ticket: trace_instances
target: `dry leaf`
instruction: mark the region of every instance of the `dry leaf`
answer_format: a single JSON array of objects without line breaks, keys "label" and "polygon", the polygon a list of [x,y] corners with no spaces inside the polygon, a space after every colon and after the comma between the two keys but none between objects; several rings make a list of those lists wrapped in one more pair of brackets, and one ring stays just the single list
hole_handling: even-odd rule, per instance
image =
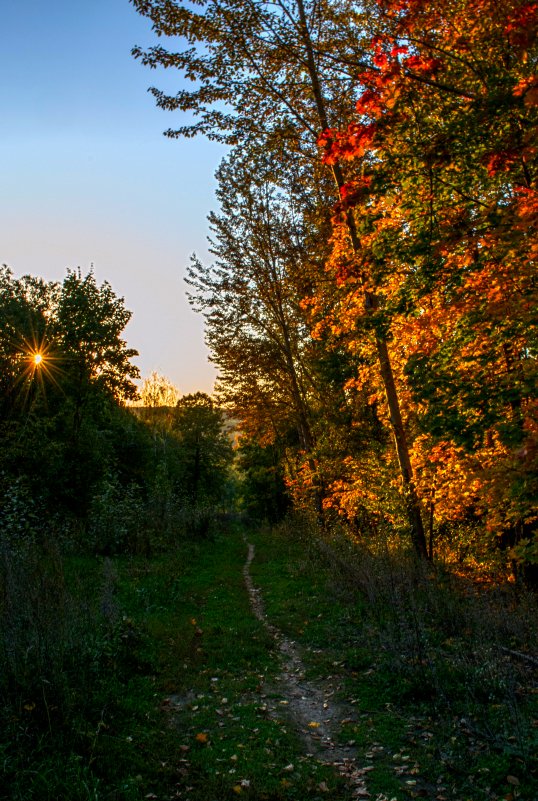
[{"label": "dry leaf", "polygon": [[208,741],[208,734],[206,733],[201,732],[196,734],[195,738],[198,742],[203,743],[207,743]]}]

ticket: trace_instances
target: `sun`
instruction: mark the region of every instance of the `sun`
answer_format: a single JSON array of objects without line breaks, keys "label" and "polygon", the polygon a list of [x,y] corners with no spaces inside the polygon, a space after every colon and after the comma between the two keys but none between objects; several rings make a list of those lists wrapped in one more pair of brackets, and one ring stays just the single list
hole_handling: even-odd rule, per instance
[{"label": "sun", "polygon": [[40,341],[35,338],[31,341],[24,341],[23,354],[25,365],[21,378],[37,382],[42,392],[45,393],[45,382],[57,385],[56,376],[60,371],[59,358],[52,349],[52,343],[47,341],[43,337]]}]

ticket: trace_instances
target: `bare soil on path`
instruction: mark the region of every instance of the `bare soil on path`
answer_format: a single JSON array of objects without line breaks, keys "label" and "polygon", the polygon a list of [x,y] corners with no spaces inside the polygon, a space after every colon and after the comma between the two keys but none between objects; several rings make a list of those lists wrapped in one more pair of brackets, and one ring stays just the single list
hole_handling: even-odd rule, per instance
[{"label": "bare soil on path", "polygon": [[269,622],[265,613],[260,590],[254,586],[250,570],[255,554],[255,546],[244,540],[248,548],[247,558],[243,568],[244,579],[253,614],[262,623],[273,639],[282,657],[282,669],[275,685],[263,688],[262,696],[269,715],[276,718],[286,717],[304,742],[307,754],[325,764],[333,766],[349,783],[351,799],[371,797],[367,787],[366,778],[373,765],[360,765],[357,752],[352,743],[345,745],[338,744],[336,740],[337,732],[341,724],[351,722],[353,718],[334,700],[335,688],[330,682],[316,683],[306,679],[304,665],[297,644],[283,635],[279,629]]}]

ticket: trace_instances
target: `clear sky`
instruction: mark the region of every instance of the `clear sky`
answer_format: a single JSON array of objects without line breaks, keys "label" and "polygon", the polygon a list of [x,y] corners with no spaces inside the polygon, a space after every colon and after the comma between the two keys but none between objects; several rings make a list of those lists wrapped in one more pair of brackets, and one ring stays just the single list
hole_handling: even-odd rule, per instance
[{"label": "clear sky", "polygon": [[93,262],[97,281],[108,280],[133,315],[125,333],[129,345],[141,352],[136,362],[145,377],[154,369],[168,377],[183,393],[198,390],[211,391],[215,371],[207,360],[201,319],[187,305],[183,277],[192,252],[207,259],[207,213],[215,207],[213,174],[225,150],[204,140],[168,140],[162,130],[181,124],[176,115],[157,109],[147,89],[151,84],[175,92],[179,86],[179,74],[150,71],[132,58],[130,51],[135,44],[146,46],[154,41],[149,20],[138,15],[126,0],[0,0],[2,63],[0,80],[0,263],[9,264],[16,276],[28,273],[61,281],[68,267],[80,267],[85,273]]}]

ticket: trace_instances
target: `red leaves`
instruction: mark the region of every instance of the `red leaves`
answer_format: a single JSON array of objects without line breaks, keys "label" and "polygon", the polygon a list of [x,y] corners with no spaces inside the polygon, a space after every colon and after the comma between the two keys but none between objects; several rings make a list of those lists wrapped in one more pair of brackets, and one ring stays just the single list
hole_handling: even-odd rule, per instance
[{"label": "red leaves", "polygon": [[512,45],[525,49],[536,39],[536,27],[538,19],[538,3],[529,3],[524,5],[515,11],[513,16],[508,20],[505,26],[504,31]]},{"label": "red leaves", "polygon": [[356,197],[361,195],[371,186],[372,180],[372,176],[365,176],[360,180],[351,181],[343,185],[340,189],[340,194],[342,201],[352,202]]},{"label": "red leaves", "polygon": [[[340,190],[329,264],[333,310],[326,315],[324,333],[333,332],[355,354],[370,354],[364,335],[370,320],[364,306],[365,292],[377,297],[389,330],[393,365],[405,411],[423,417],[429,435],[415,440],[414,459],[419,496],[433,503],[437,520],[455,519],[470,509],[481,511],[492,529],[529,514],[528,501],[516,491],[519,479],[532,471],[514,457],[518,426],[526,432],[536,379],[535,360],[527,357],[536,344],[536,262],[538,258],[538,194],[533,188],[537,173],[536,110],[538,103],[538,75],[532,74],[536,54],[520,52],[535,40],[538,3],[513,2],[499,5],[493,0],[465,0],[457,8],[447,0],[434,3],[386,0],[380,22],[387,33],[372,40],[369,67],[361,72],[356,121],[341,130],[326,130],[319,140],[327,164],[341,162],[347,180]],[[350,516],[361,506],[370,506],[368,477],[354,464],[333,484],[327,504]],[[352,247],[347,222],[353,217],[360,245]],[[380,389],[374,384],[362,400]]]},{"label": "red leaves", "polygon": [[373,60],[374,65],[381,69],[386,69],[390,63],[388,55],[381,50],[381,48],[377,47]]},{"label": "red leaves", "polygon": [[382,111],[383,107],[380,91],[371,89],[367,89],[360,96],[356,104],[356,109],[359,114],[364,115],[369,115],[375,117]]},{"label": "red leaves", "polygon": [[513,95],[517,97],[522,97],[525,106],[529,107],[534,106],[538,106],[538,76],[534,75],[529,77],[521,79],[516,85],[513,90]]},{"label": "red leaves", "polygon": [[434,75],[443,63],[440,59],[432,57],[427,58],[419,55],[413,55],[403,60],[403,64],[407,70],[420,75]]},{"label": "red leaves", "polygon": [[341,159],[352,159],[363,156],[371,145],[375,137],[376,127],[375,123],[365,124],[357,123],[353,123],[348,126],[347,130],[343,132],[339,132],[333,129],[328,129],[322,133],[318,140],[318,144],[324,148],[325,152],[323,158],[324,162],[329,165],[334,164]]},{"label": "red leaves", "polygon": [[500,150],[500,151],[490,154],[485,158],[488,175],[492,177],[501,172],[508,172],[519,159],[519,153],[514,150]]}]

